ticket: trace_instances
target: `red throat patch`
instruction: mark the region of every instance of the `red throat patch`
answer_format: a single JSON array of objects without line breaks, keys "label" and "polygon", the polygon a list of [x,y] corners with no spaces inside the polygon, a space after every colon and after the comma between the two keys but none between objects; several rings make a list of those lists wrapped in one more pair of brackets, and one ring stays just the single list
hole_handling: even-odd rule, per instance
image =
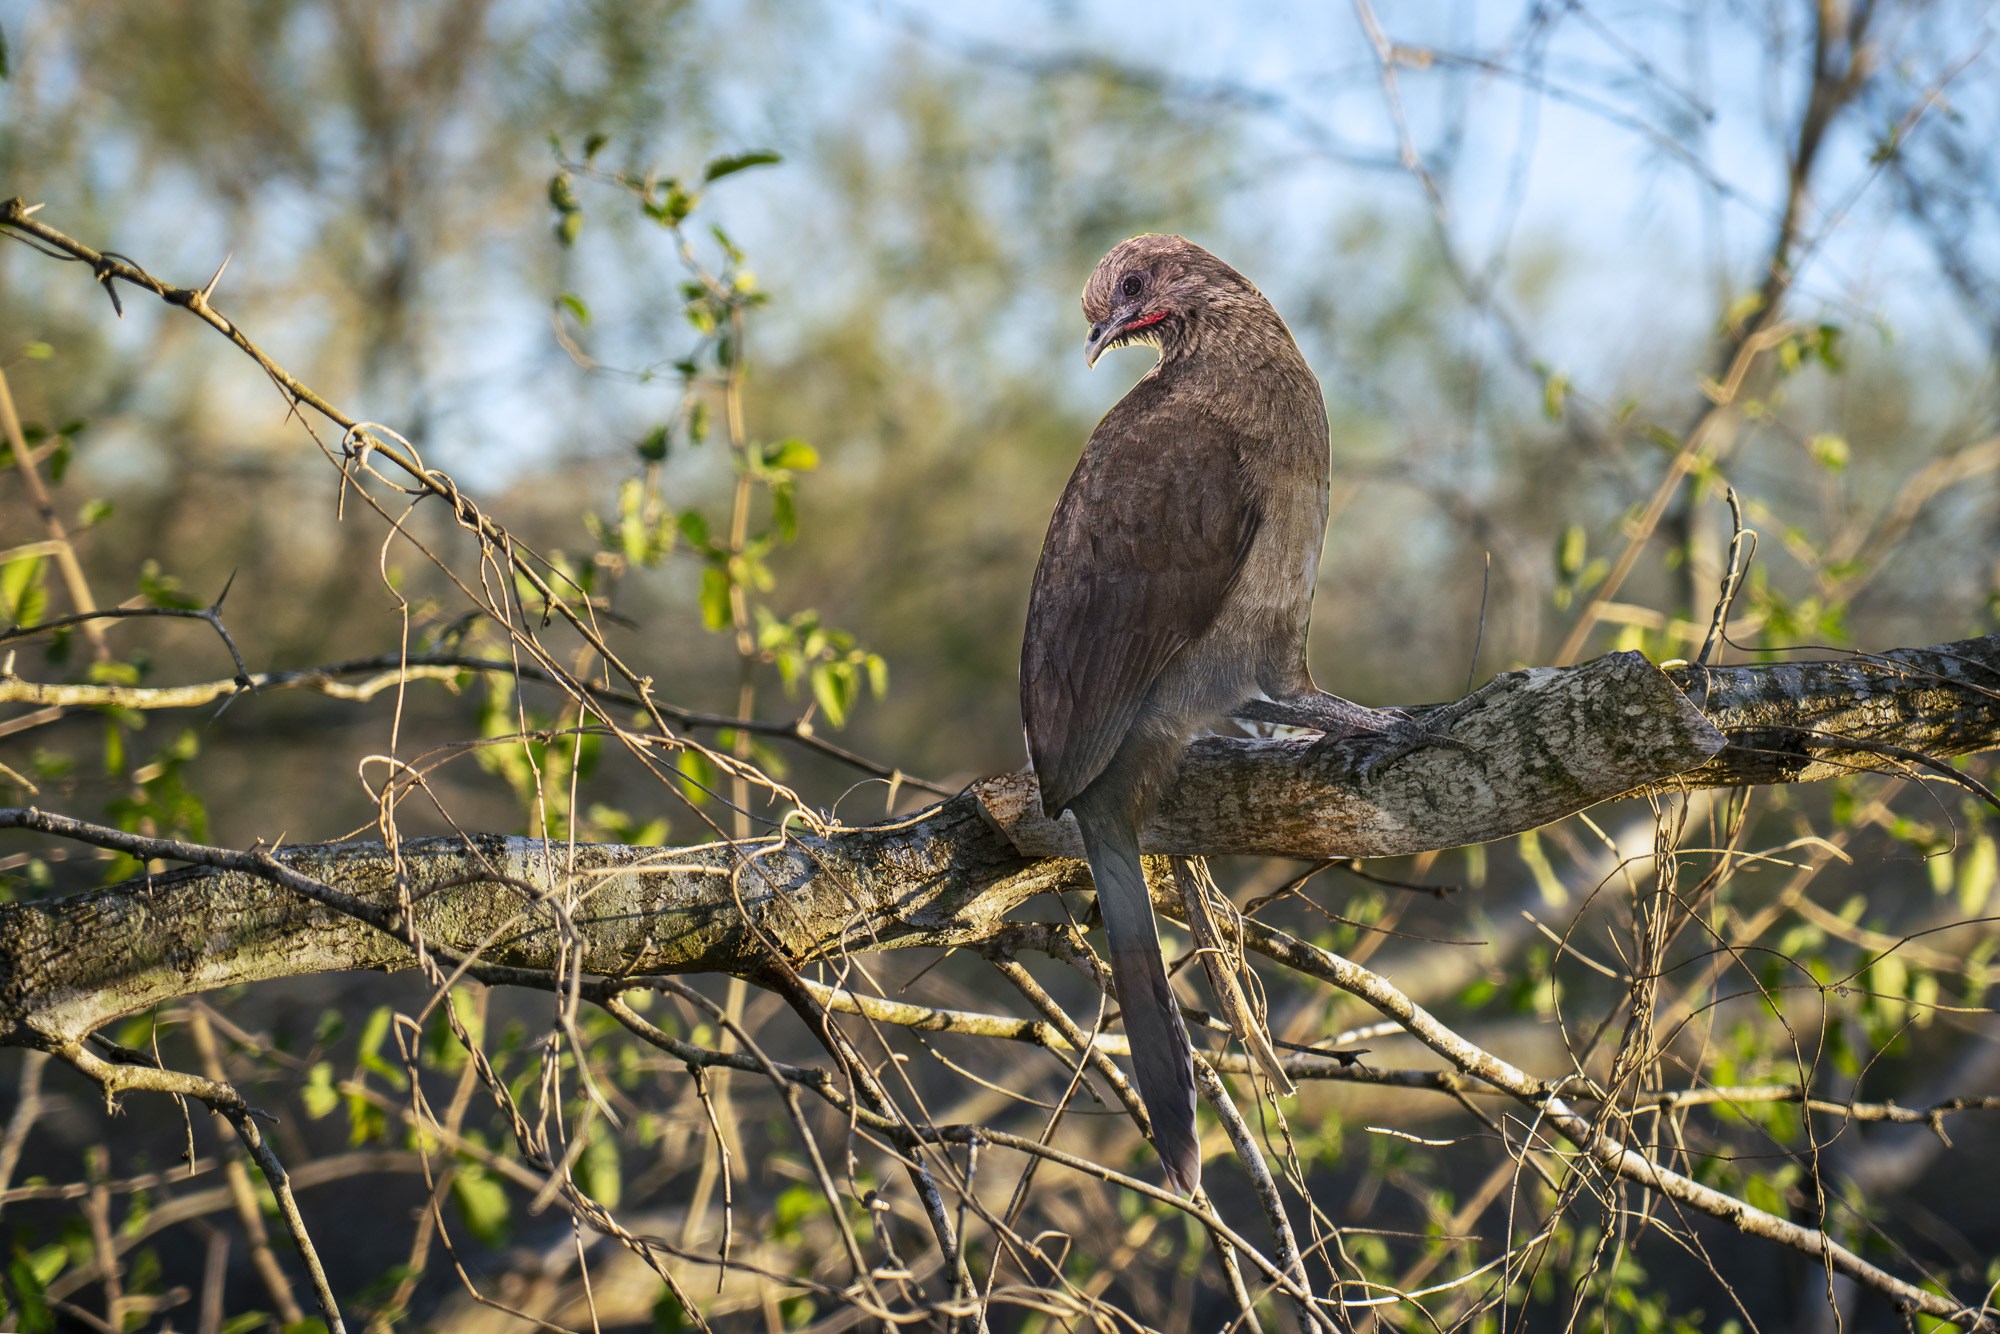
[{"label": "red throat patch", "polygon": [[1157,323],[1166,318],[1172,312],[1164,309],[1131,322],[1124,326],[1121,332],[1128,332]]}]

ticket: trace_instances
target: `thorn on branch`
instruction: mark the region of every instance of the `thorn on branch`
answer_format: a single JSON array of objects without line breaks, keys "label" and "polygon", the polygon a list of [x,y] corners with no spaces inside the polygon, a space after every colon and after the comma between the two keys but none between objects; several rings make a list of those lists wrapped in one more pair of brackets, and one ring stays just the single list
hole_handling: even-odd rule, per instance
[{"label": "thorn on branch", "polygon": [[233,250],[223,260],[207,284],[195,294],[194,300],[205,305],[208,301],[232,259],[233,259]]},{"label": "thorn on branch", "polygon": [[110,299],[117,318],[122,319],[123,313],[121,300],[114,287],[115,269],[107,253],[93,265],[94,278],[102,284]]}]

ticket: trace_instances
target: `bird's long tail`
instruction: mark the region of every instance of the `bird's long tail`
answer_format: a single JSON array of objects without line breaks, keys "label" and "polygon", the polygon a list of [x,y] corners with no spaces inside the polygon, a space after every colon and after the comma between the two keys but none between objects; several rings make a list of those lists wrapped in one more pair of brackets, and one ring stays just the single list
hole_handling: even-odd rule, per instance
[{"label": "bird's long tail", "polygon": [[1199,1185],[1201,1159],[1195,1119],[1196,1094],[1188,1036],[1167,976],[1141,862],[1137,827],[1123,811],[1106,811],[1087,801],[1071,805],[1079,824],[1109,941],[1111,967],[1138,1083],[1170,1187],[1190,1197]]}]

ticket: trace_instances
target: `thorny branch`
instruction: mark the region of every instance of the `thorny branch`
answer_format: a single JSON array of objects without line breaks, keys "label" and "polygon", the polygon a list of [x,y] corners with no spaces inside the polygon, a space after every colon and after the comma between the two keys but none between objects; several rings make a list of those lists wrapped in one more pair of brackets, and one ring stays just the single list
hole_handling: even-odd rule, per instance
[{"label": "thorny branch", "polygon": [[[522,840],[406,840],[397,848],[398,879],[381,881],[380,852],[362,846],[239,853],[123,834],[28,810],[0,814],[0,824],[44,830],[149,858],[168,856],[193,866],[74,900],[0,908],[0,937],[8,957],[37,964],[0,984],[9,1041],[66,1048],[110,1017],[211,985],[329,967],[398,966],[412,947],[471,977],[565,991],[606,1006],[625,1027],[684,1060],[738,1068],[821,1095],[887,1145],[953,1142],[958,1131],[895,1115],[891,1098],[828,1030],[839,1068],[874,1091],[857,1100],[837,1093],[828,1076],[778,1066],[748,1044],[732,1058],[698,1051],[653,1029],[615,998],[665,970],[767,974],[771,958],[839,957],[857,933],[874,947],[975,944],[1009,930],[1007,911],[1035,893],[1074,883],[1061,865],[1022,857],[978,799],[968,794],[910,819],[764,843],[752,856],[779,890],[750,893],[730,867],[738,848],[624,849],[575,847],[559,862]],[[2000,640],[1980,640],[1821,665],[1687,670],[1681,678],[1735,745],[1702,744],[1676,755],[1680,784],[1699,783],[1710,765],[1734,784],[1754,765],[1778,782],[1877,758],[1869,739],[1843,736],[1850,717],[1947,751],[1987,743],[1978,730],[2000,694],[1986,685]],[[1457,1073],[1373,1069],[1292,1052],[1281,1059],[1297,1073],[1460,1094],[1477,1086],[1512,1097],[1603,1169],[1674,1201],[1815,1257],[1919,1311],[1972,1321],[1959,1306],[1891,1275],[1828,1238],[1703,1186],[1606,1133],[1572,1106],[1578,1090],[1557,1090],[1447,1030],[1383,978],[1252,920],[1221,928],[1260,954],[1361,997],[1446,1059]],[[1116,1045],[1009,1017],[908,1006],[797,980],[791,994],[821,1016],[830,1007],[886,1023],[1110,1052]],[[1185,785],[1208,765],[1254,822],[1257,770],[1267,751],[1297,772],[1297,752],[1281,744],[1239,742],[1192,757]],[[238,943],[188,954],[153,928],[143,942],[111,925],[122,919],[185,925],[191,941],[209,930],[196,903],[237,923]],[[1586,667],[1488,696],[1486,715],[1496,735],[1511,711],[1537,708],[1556,682],[1592,679]],[[1885,1106],[1845,1105],[1788,1088],[1743,1099],[1801,1101],[1811,1110],[1890,1122],[1916,1118]],[[1730,1101],[1726,1093],[1689,1090],[1632,1104],[1663,1111]],[[285,920],[303,909],[318,917],[311,958],[286,943]],[[1244,1253],[1274,1283],[1296,1266],[1283,1247],[1275,1259]],[[603,982],[564,982],[571,947],[548,948],[573,936],[580,966]],[[910,899],[909,867],[938,867],[927,875],[931,908]],[[328,908],[356,923],[343,944],[324,934]],[[142,898],[152,905],[142,916],[103,912],[101,902]],[[482,886],[533,886],[527,898],[494,904]],[[1647,678],[1597,674],[1606,691],[1646,688]],[[1965,1101],[1928,1110],[1926,1123],[1985,1102]],[[560,933],[534,922],[565,903]],[[61,936],[66,948],[53,954],[33,942]],[[1179,901],[1163,892],[1161,909],[1176,913]],[[981,1128],[982,1142],[1008,1142]]]},{"label": "thorny branch", "polygon": [[[648,703],[638,694],[588,681],[565,682],[548,672],[516,662],[452,653],[379,654],[307,668],[241,674],[235,678],[176,686],[148,687],[112,684],[35,682],[21,677],[9,666],[0,666],[0,702],[40,705],[44,711],[33,716],[38,726],[57,721],[65,709],[112,706],[145,710],[189,708],[269,690],[302,689],[345,701],[364,702],[414,681],[433,680],[454,688],[469,674],[501,674],[560,688],[574,687],[603,704],[642,708]],[[875,777],[884,778],[906,788],[948,796],[952,790],[846,750],[818,734],[809,721],[776,722],[692,711],[653,702],[652,707],[671,723],[685,729],[726,729],[789,741]],[[145,609],[100,615],[171,614],[210,620],[208,613]],[[50,628],[45,624],[0,635],[0,642]],[[339,678],[363,676],[351,684]]]},{"label": "thorny branch", "polygon": [[[1071,1089],[1094,1073],[1144,1122],[1113,1062],[1119,1039],[1080,1030],[1013,957],[1037,949],[1090,971],[1081,938],[1011,920],[1030,898],[1082,886],[1066,829],[1039,818],[1031,775],[1006,775],[918,815],[860,830],[809,817],[804,832],[673,849],[589,847],[477,836],[411,841],[395,834],[394,802],[423,781],[408,768],[383,790],[382,844],[234,851],[100,828],[32,809],[0,812],[0,824],[189,866],[69,899],[0,907],[0,1041],[58,1055],[107,1090],[150,1090],[199,1099],[226,1117],[271,1184],[332,1330],[341,1318],[284,1174],[241,1096],[220,1079],[178,1075],[110,1043],[110,1061],[83,1045],[105,1022],[164,1001],[235,983],[354,967],[422,969],[478,1080],[513,1129],[518,1161],[464,1138],[413,1090],[406,1108],[357,1080],[339,1087],[517,1183],[640,1256],[699,1326],[704,1322],[669,1263],[694,1262],[800,1288],[883,1322],[984,1321],[987,1304],[1013,1302],[1066,1317],[1127,1318],[1063,1276],[1059,1256],[987,1207],[976,1187],[978,1154],[998,1148],[1183,1212],[1206,1229],[1248,1324],[1256,1320],[1237,1262],[1296,1303],[1304,1324],[1345,1321],[1339,1302],[1314,1293],[1278,1187],[1242,1117],[1225,1115],[1278,1240],[1272,1256],[1252,1245],[1205,1199],[1190,1203],[1055,1143],[927,1112],[886,1039],[881,1070],[831,1018],[841,1012],[889,1029],[995,1038],[1073,1054]],[[1480,764],[1420,755],[1380,791],[1358,792],[1341,759],[1282,743],[1209,742],[1198,748],[1148,840],[1160,852],[1260,851],[1315,858],[1426,851],[1525,830],[1623,793],[1794,782],[1987,748],[2000,733],[2000,643],[1987,639],[1818,664],[1658,671],[1617,657],[1570,672],[1515,673],[1490,687],[1468,724],[1482,748]],[[618,1115],[598,1090],[582,1124],[568,1125],[547,1092],[565,1051],[592,1081],[576,1012],[589,1005],[689,1072],[732,1069],[767,1081],[807,1146],[847,1270],[844,1285],[771,1270],[728,1254],[702,1255],[630,1232],[579,1188],[574,1173],[593,1116]],[[1461,1037],[1382,975],[1256,921],[1222,926],[1243,947],[1366,1002],[1447,1062],[1446,1070],[1380,1068],[1289,1047],[1275,1062],[1292,1076],[1512,1100],[1519,1119],[1494,1124],[1516,1165],[1565,1172],[1568,1201],[1636,1184],[1660,1199],[1789,1247],[1916,1310],[1971,1328],[1992,1328],[1991,1317],[1888,1273],[1830,1237],[1701,1184],[1670,1165],[1685,1149],[1634,1133],[1700,1107],[1787,1103],[1820,1117],[1929,1126],[2000,1100],[1957,1096],[1921,1109],[1819,1096],[1810,1084],[1603,1090],[1578,1075],[1545,1082]],[[724,727],[784,737],[898,783],[929,787],[821,742],[806,724],[759,724],[667,708],[602,643],[588,599],[561,597],[537,558],[392,434],[348,419],[268,359],[198,291],[173,287],[42,225],[15,199],[0,206],[0,225],[61,257],[85,261],[114,298],[120,280],[190,310],[259,362],[294,407],[310,406],[343,428],[342,472],[384,478],[368,460],[386,457],[413,480],[403,494],[444,500],[482,546],[482,576],[519,575],[541,600],[462,587],[509,630],[515,661],[399,654],[303,672],[249,675],[178,689],[47,686],[6,675],[0,698],[41,706],[38,722],[77,706],[182,707],[288,685],[353,698],[466,671],[502,671],[564,690],[582,728],[586,706],[642,707],[658,729]],[[892,1001],[851,973],[862,950],[966,945],[988,951],[1041,1019]],[[872,1264],[842,1209],[858,1143],[882,1149],[908,1169],[947,1270],[948,1295],[928,1296],[877,1231],[888,1264]],[[540,989],[557,1000],[539,1119],[520,1103],[463,1025],[451,997],[460,978]],[[714,971],[779,987],[835,1066],[831,1072],[773,1060],[748,1025],[669,974]],[[531,612],[561,616],[607,665],[604,683],[559,665],[534,638]],[[720,1051],[670,1033],[634,1007],[643,993],[676,997],[729,1034]],[[968,1261],[968,1211],[1032,1285],[978,1284]],[[808,1110],[840,1117],[851,1149],[845,1173],[826,1155]],[[1494,1264],[1530,1261],[1549,1236],[1547,1221],[1497,1259],[1425,1294],[1466,1284]],[[1770,330],[1749,329],[1716,407],[1740,390],[1744,350]],[[28,1084],[4,1147],[37,1115]],[[798,969],[836,962],[839,985],[812,981]],[[1214,1070],[1250,1071],[1249,1056],[1217,1054]],[[85,590],[76,623],[96,624]],[[100,1200],[122,1182],[85,1184]]]}]

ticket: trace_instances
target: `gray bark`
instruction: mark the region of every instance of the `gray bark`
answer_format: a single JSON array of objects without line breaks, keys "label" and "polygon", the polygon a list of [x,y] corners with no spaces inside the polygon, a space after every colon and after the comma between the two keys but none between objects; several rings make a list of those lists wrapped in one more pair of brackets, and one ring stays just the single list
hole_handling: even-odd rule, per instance
[{"label": "gray bark", "polygon": [[[1418,751],[1365,783],[1353,776],[1351,752],[1293,741],[1208,738],[1193,747],[1146,838],[1150,853],[1254,853],[1308,858],[1394,855],[1506,837],[1620,795],[1666,788],[1802,781],[1900,762],[1877,753],[1841,751],[1841,737],[1944,757],[2000,744],[2000,635],[1838,663],[1660,671],[1636,654],[1616,654],[1575,668],[1510,672],[1482,691],[1453,734],[1479,749]],[[925,811],[872,826],[752,842],[671,849],[551,844],[504,836],[411,840],[400,848],[418,930],[430,946],[499,968],[551,968],[562,936],[555,904],[566,903],[589,972],[606,974],[758,971],[773,944],[795,961],[831,951],[973,944],[993,937],[1028,897],[1086,885],[1071,824],[1042,818],[1031,773],[992,778]],[[408,967],[412,952],[396,936],[277,884],[234,855],[237,867],[193,866],[59,899],[0,906],[0,1045],[64,1048],[108,1021],[174,998],[235,984],[327,971]],[[381,910],[395,906],[395,864],[380,844],[288,846],[277,859],[293,871]],[[38,812],[0,812],[0,826],[35,827]]]}]

